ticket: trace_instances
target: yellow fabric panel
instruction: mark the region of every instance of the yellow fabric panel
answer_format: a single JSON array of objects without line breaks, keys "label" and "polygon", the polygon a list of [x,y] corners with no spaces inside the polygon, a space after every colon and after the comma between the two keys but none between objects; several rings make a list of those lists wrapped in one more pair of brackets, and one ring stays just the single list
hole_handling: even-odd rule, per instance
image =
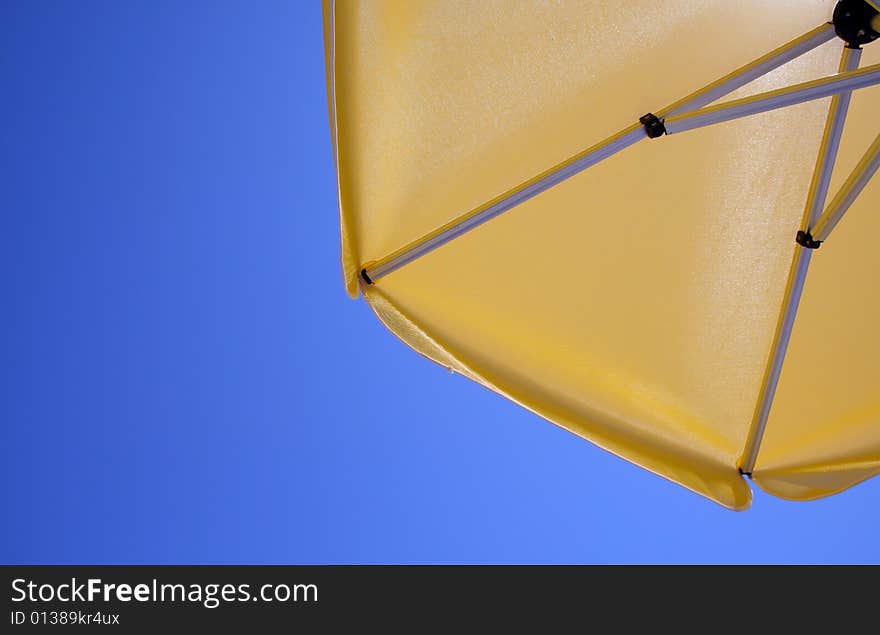
[{"label": "yellow fabric panel", "polygon": [[[335,45],[335,24],[337,12],[334,3],[326,1],[322,4],[325,39],[325,60],[330,128],[333,153],[337,173],[340,231],[340,248],[344,283],[349,294],[353,299],[358,296],[357,278],[360,262],[353,228],[356,205],[349,205],[348,195],[343,192],[342,183],[348,182],[349,159],[340,159],[339,134],[339,119],[337,111],[337,88],[336,57],[338,49]],[[341,50],[347,50],[346,46]]]},{"label": "yellow fabric panel", "polygon": [[[616,454],[735,509],[747,509],[751,499],[751,491],[735,470],[712,457],[681,444],[670,442],[663,430],[652,430],[651,423],[663,424],[662,416],[638,422],[639,426],[621,425],[620,413],[601,410],[598,400],[586,399],[556,386],[544,376],[536,378],[524,369],[498,355],[485,355],[456,336],[457,323],[446,329],[437,326],[430,318],[424,321],[403,302],[387,294],[382,286],[376,285],[365,290],[368,301],[383,323],[417,351],[454,371],[458,372],[507,397],[538,414]],[[604,377],[594,371],[592,376],[598,392],[615,391],[624,403],[637,400],[621,393],[620,388],[612,378]],[[542,358],[551,362],[551,367],[561,361],[553,351]],[[621,408],[630,409],[639,405],[623,403]],[[664,404],[654,404],[660,409]]]},{"label": "yellow fabric panel", "polygon": [[[873,178],[822,247],[814,254],[783,371],[754,473],[755,481],[765,490],[786,498],[809,499],[832,494],[880,473],[880,291],[875,281],[880,272],[880,251],[877,247],[880,225],[880,177]],[[829,196],[829,201],[879,132],[877,113],[880,109],[880,92],[876,87],[854,93]],[[880,63],[880,47],[864,47],[862,66]]]},{"label": "yellow fabric panel", "polygon": [[[366,287],[366,298],[383,322],[408,345],[600,446],[733,509],[747,508],[752,492],[736,470],[767,359],[827,106],[824,100],[679,135],[642,142]],[[333,48],[331,91],[344,234],[343,261],[349,291],[356,293],[358,270],[628,125],[828,20],[833,1],[564,3],[438,2],[328,2],[328,48]],[[835,40],[731,96],[742,96],[835,72],[841,45]]]},{"label": "yellow fabric panel", "polygon": [[[833,3],[826,0],[730,1],[550,2],[411,0],[357,2],[343,0],[332,3],[334,17],[336,125],[339,137],[341,207],[353,235],[344,246],[352,261],[366,263],[380,258],[630,124],[643,113],[660,108],[828,20]],[[347,267],[350,286],[356,272]]]}]

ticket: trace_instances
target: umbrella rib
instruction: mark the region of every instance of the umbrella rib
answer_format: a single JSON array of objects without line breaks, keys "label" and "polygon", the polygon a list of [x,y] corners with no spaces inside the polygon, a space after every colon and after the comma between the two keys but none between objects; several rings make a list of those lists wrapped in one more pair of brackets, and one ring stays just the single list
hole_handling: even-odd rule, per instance
[{"label": "umbrella rib", "polygon": [[[798,246],[794,252],[768,362],[765,368],[757,401],[750,425],[744,449],[738,464],[740,472],[748,476],[752,475],[778,384],[807,274],[813,249],[819,245],[811,237],[809,231],[821,213],[827,197],[831,176],[838,151],[852,91],[848,89],[834,95],[831,102],[805,207],[800,230],[797,234],[796,242]],[[861,50],[857,48],[844,47],[839,66],[840,75],[835,77],[853,76],[860,60]]]},{"label": "umbrella rib", "polygon": [[858,89],[880,84],[880,63],[864,68],[806,82],[678,115],[665,119],[664,124],[667,134],[674,134],[806,102]]},{"label": "umbrella rib", "polygon": [[868,182],[880,167],[880,135],[878,135],[868,150],[859,162],[812,230],[814,240],[819,243],[825,241]]},{"label": "umbrella rib", "polygon": [[662,135],[663,117],[680,118],[720,98],[832,39],[836,36],[833,24],[825,23],[797,38],[659,111],[648,119],[643,119],[593,146],[408,244],[380,260],[363,265],[361,272],[364,281],[370,284],[554,186],[649,136],[658,136],[647,129],[650,121]]}]

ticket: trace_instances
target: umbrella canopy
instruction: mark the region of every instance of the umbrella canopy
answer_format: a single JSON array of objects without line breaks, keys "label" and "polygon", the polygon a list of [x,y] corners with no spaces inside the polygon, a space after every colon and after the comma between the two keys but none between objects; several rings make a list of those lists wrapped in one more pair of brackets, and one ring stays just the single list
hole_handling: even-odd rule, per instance
[{"label": "umbrella canopy", "polygon": [[821,0],[655,1],[569,3],[489,1],[324,2],[325,33],[331,125],[338,175],[344,278],[350,295],[362,294],[384,324],[413,349],[615,454],[733,509],[746,509],[752,498],[747,476],[772,495],[807,500],[835,493],[880,472],[880,294],[872,279],[879,274],[880,186],[869,181],[878,161],[877,124],[880,47],[869,44],[878,25],[871,3]]}]

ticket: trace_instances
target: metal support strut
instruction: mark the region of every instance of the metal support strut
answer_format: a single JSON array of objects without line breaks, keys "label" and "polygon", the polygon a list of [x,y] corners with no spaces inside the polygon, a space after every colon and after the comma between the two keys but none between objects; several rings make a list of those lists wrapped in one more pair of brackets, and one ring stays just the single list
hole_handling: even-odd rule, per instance
[{"label": "metal support strut", "polygon": [[[861,54],[860,47],[880,37],[880,14],[874,4],[860,0],[841,0],[835,7],[833,19],[836,35],[846,43],[839,65],[838,86],[846,82],[848,90],[838,92],[832,99],[800,229],[795,238],[799,247],[794,253],[769,359],[762,381],[757,402],[743,452],[738,463],[740,472],[752,476],[777,387],[813,251],[819,248],[836,223],[877,168],[880,143],[875,142],[824,214],[822,210],[826,200],[852,90],[860,87],[858,77],[865,78],[872,73],[873,66],[857,72]],[[815,91],[824,91],[820,83],[827,85],[836,78],[828,78],[793,87],[787,90],[767,93],[771,101],[789,99]]]},{"label": "metal support strut", "polygon": [[871,178],[880,167],[880,135],[878,135],[858,164],[815,225],[812,231],[819,243],[827,239],[830,234]]},{"label": "metal support strut", "polygon": [[[749,474],[753,471],[781,373],[784,360],[810,263],[812,251],[820,246],[821,240],[816,240],[810,231],[821,213],[826,199],[850,100],[851,92],[842,92],[832,99],[804,211],[801,227],[796,236],[796,242],[801,248],[795,249],[768,362],[766,367],[745,445],[738,467],[744,473]],[[858,66],[862,50],[844,46],[839,66],[840,77],[851,73]]]},{"label": "metal support strut", "polygon": [[880,83],[880,63],[863,69],[844,72],[834,76],[819,79],[705,108],[668,118],[663,123],[668,134],[673,134],[806,102],[874,85]]}]

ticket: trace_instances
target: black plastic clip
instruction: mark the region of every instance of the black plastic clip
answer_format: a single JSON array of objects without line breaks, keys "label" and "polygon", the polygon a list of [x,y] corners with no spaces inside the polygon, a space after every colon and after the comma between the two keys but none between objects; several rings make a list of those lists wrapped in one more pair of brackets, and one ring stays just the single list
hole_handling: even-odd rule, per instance
[{"label": "black plastic clip", "polygon": [[363,279],[367,284],[372,285],[374,281],[368,276],[366,268],[365,268],[361,270],[360,274]]},{"label": "black plastic clip", "polygon": [[798,230],[796,237],[796,243],[808,249],[817,249],[821,246],[822,242],[814,239],[810,232],[805,232],[802,230]]},{"label": "black plastic clip", "polygon": [[873,21],[879,13],[869,2],[863,0],[840,0],[835,7],[833,15],[833,23],[837,36],[846,42],[849,48],[858,49],[863,45],[868,44],[877,39],[880,35],[873,26]]},{"label": "black plastic clip", "polygon": [[662,136],[666,134],[666,130],[664,125],[664,121],[652,113],[648,113],[639,118],[639,122],[644,126],[647,136],[652,139]]}]

